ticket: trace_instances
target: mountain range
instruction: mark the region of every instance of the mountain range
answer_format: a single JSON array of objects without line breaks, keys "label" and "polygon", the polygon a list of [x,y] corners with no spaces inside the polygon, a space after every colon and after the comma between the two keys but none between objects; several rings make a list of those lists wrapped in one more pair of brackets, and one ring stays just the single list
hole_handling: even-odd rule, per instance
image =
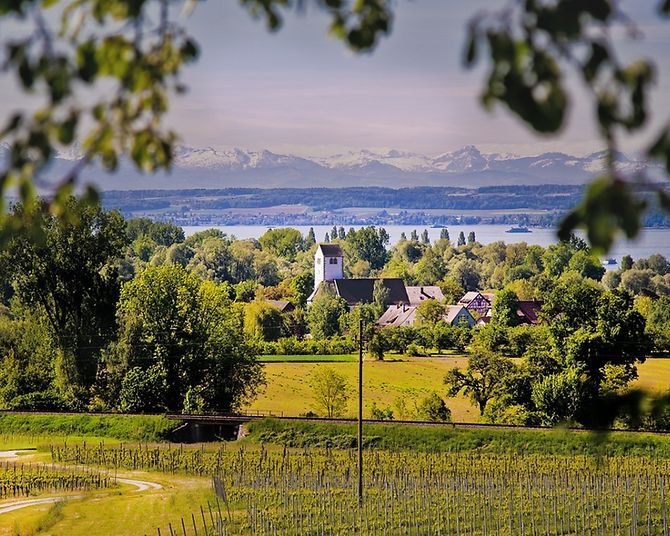
[{"label": "mountain range", "polygon": [[[473,187],[502,185],[583,184],[604,170],[605,152],[598,152],[579,157],[557,152],[549,152],[534,156],[494,153],[484,154],[474,145],[433,157],[415,153],[392,150],[383,153],[366,150],[344,152],[327,157],[304,157],[287,154],[279,154],[266,150],[257,151],[238,149],[222,150],[181,146],[177,148],[173,167],[170,171],[147,175],[138,172],[129,160],[122,158],[118,170],[111,175],[95,165],[88,166],[82,174],[83,181],[93,183],[103,190],[169,189],[248,187],[327,187],[382,186],[398,188],[413,186],[440,186]],[[79,157],[75,149],[59,154],[44,173],[43,179],[52,182],[63,176]],[[657,167],[619,152],[616,162],[621,171],[630,174],[645,170],[652,176],[659,174]],[[0,146],[0,160],[7,148]]]}]

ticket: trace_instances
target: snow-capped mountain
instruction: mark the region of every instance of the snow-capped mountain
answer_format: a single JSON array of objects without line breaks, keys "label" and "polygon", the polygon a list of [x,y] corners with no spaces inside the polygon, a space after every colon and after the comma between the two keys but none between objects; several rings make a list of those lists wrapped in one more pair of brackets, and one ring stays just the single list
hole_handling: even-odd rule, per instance
[{"label": "snow-capped mountain", "polygon": [[[220,188],[231,187],[304,187],[383,186],[395,187],[418,186],[448,186],[469,187],[528,184],[583,184],[606,168],[606,152],[598,152],[581,157],[555,152],[544,153],[536,156],[522,156],[510,154],[483,153],[474,145],[433,157],[416,153],[394,150],[375,152],[369,150],[351,151],[324,157],[305,157],[262,150],[199,148],[181,146],[177,148],[172,170],[151,175],[145,175],[137,171],[128,159],[122,158],[115,174],[108,174],[95,165],[89,166],[82,175],[84,179],[97,184],[102,190],[123,189]],[[54,160],[44,174],[47,180],[59,180],[78,158],[78,148],[74,146]],[[657,167],[619,153],[615,159],[620,171],[631,174],[647,169],[653,177],[658,175]],[[8,147],[0,145],[0,163],[3,159]]]}]

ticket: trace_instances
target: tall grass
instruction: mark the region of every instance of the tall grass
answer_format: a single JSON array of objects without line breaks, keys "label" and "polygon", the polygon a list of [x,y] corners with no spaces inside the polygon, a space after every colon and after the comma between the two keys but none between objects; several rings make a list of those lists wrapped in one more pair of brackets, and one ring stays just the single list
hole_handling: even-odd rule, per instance
[{"label": "tall grass", "polygon": [[[425,452],[453,452],[478,451],[495,454],[509,453],[524,454],[572,455],[578,454],[650,456],[670,458],[670,435],[617,432],[604,435],[583,431],[502,429],[462,429],[449,426],[411,426],[399,424],[364,425],[364,446],[384,450],[401,450],[408,449]],[[248,441],[273,443],[290,447],[325,447],[350,448],[356,445],[356,424],[338,424],[286,421],[269,418],[249,423]]]},{"label": "tall grass", "polygon": [[155,442],[167,439],[170,432],[176,428],[179,423],[162,416],[112,415],[69,414],[65,415],[46,415],[12,414],[2,413],[0,417],[0,434],[9,435],[43,436],[47,435],[93,437],[104,437],[135,441]]}]

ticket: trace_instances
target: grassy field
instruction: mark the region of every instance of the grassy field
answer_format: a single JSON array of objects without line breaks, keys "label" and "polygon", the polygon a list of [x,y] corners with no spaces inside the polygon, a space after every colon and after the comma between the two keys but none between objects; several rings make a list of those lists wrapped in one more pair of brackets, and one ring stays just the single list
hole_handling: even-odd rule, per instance
[{"label": "grassy field", "polygon": [[[391,406],[396,398],[404,398],[409,410],[432,390],[444,394],[443,378],[447,371],[454,367],[464,368],[468,364],[465,356],[447,356],[426,358],[407,358],[402,361],[379,362],[366,360],[364,367],[364,415],[368,417],[372,403],[382,407]],[[324,363],[310,362],[268,362],[265,367],[267,382],[265,389],[247,409],[270,411],[287,416],[296,416],[314,410],[311,376],[318,367],[329,366],[345,376],[353,392],[357,379],[357,363],[353,361]],[[654,391],[670,389],[670,359],[650,359],[638,366],[639,378],[632,385]],[[452,413],[452,419],[457,422],[475,422],[478,417],[478,410],[463,396],[445,400]],[[356,399],[352,396],[349,402],[347,415],[353,417],[356,411]],[[341,357],[337,356],[295,356],[300,358]]]},{"label": "grassy field", "polygon": [[[384,407],[392,405],[396,398],[404,398],[409,411],[432,391],[444,391],[442,382],[445,372],[454,367],[465,367],[468,359],[462,356],[454,357],[450,356],[439,358],[408,358],[404,361],[381,362],[377,361],[366,361],[364,367],[364,415],[368,417],[372,403]],[[265,367],[267,382],[265,389],[248,408],[252,410],[266,410],[290,416],[295,416],[314,410],[311,383],[311,376],[318,367],[329,366],[345,376],[352,390],[357,381],[358,365],[354,362],[334,363],[268,363]],[[454,421],[474,421],[479,414],[466,397],[458,397],[447,401]],[[356,411],[356,401],[353,395],[350,399],[347,414],[353,417]]]},{"label": "grassy field", "polygon": [[314,363],[319,362],[355,362],[358,358],[358,354],[335,354],[333,355],[263,355],[259,356],[258,360],[263,363],[294,362],[310,362]]},{"label": "grassy field", "polygon": [[657,358],[655,359],[648,359],[642,364],[638,365],[638,379],[631,385],[655,392],[670,390],[670,359],[663,359]]}]

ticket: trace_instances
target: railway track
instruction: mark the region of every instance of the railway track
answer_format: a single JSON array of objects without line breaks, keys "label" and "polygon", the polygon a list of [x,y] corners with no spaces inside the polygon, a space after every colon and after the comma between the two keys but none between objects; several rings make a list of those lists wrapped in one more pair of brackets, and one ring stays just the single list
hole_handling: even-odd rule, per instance
[{"label": "railway track", "polygon": [[[301,417],[276,415],[271,412],[255,413],[246,413],[242,412],[233,414],[126,414],[130,416],[160,416],[184,423],[188,423],[230,425],[243,424],[267,418],[277,419],[283,421],[320,423],[327,424],[355,424],[357,419],[341,418]],[[364,419],[364,425],[399,425],[453,429],[523,430],[536,431],[549,431],[558,430],[554,427],[462,422],[435,422],[412,420],[384,420]],[[54,412],[0,410],[0,414],[21,415],[47,415],[58,416],[62,415],[119,416],[119,413]],[[620,432],[668,435],[670,431],[632,430],[616,428],[593,430],[574,427],[563,427],[558,429],[573,432]]]}]

